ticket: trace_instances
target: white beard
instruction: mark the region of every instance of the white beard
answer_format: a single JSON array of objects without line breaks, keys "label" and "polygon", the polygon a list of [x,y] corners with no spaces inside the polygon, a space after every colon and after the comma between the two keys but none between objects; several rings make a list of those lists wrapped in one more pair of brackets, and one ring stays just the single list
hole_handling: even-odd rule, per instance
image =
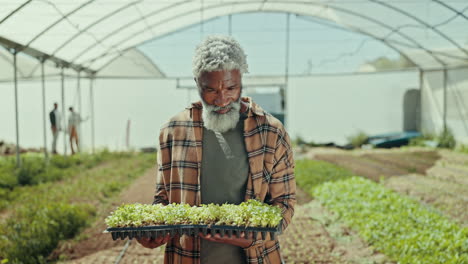
[{"label": "white beard", "polygon": [[[224,133],[236,127],[237,123],[239,122],[241,105],[240,100],[240,96],[238,102],[233,102],[226,107],[222,107],[210,105],[206,104],[203,100],[201,100],[203,105],[202,118],[203,116],[204,126],[208,129],[217,132]],[[231,110],[225,114],[221,114],[214,112],[225,108],[231,108]]]}]

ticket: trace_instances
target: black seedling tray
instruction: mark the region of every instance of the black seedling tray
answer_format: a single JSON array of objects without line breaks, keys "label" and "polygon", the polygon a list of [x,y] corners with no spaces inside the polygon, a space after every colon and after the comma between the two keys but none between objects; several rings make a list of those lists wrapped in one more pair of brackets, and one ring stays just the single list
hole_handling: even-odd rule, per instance
[{"label": "black seedling tray", "polygon": [[[239,238],[243,231],[246,238],[252,238],[257,237],[260,233],[263,240],[269,239],[274,240],[276,236],[282,233],[282,220],[277,228],[251,227],[230,226],[220,225],[161,225],[155,226],[135,227],[107,228],[103,233],[111,233],[113,240],[117,240],[119,238],[123,240],[128,237],[129,239],[138,238],[155,238],[165,236],[169,234],[171,238],[178,235],[198,236],[199,233],[205,234],[218,234],[222,237],[226,236],[230,238],[234,236]],[[270,236],[266,237],[268,233]]]}]

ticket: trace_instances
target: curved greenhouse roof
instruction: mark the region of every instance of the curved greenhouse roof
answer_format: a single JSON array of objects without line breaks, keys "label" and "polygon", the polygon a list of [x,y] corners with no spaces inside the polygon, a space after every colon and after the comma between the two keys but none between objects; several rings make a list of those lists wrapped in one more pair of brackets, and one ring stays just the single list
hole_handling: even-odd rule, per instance
[{"label": "curved greenhouse roof", "polygon": [[[313,17],[318,23],[324,23],[361,33],[381,41],[404,56],[420,69],[445,68],[468,64],[468,33],[468,3],[464,0],[405,0],[393,0],[389,1],[377,0],[294,1],[290,0],[246,0],[242,1],[214,0],[185,1],[179,0],[152,1],[102,0],[32,0],[22,1],[2,0],[0,12],[0,44],[7,48],[39,59],[43,58],[57,65],[87,72],[114,76],[120,73],[135,76],[149,76],[164,77],[163,73],[151,62],[140,63],[145,56],[133,49],[145,42],[174,32],[203,21],[226,15],[251,12],[286,12],[298,15]],[[38,60],[29,63],[23,62],[29,67],[27,77],[39,76],[39,67],[30,64],[39,64]],[[6,56],[4,52],[0,57],[0,65],[11,62],[11,56]],[[130,72],[122,71],[122,67],[136,64],[140,65]]]}]

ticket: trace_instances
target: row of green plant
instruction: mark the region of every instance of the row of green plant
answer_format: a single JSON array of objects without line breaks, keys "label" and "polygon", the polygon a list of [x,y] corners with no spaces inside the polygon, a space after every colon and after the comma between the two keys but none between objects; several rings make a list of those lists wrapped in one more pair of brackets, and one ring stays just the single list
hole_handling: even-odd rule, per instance
[{"label": "row of green plant", "polygon": [[33,186],[41,183],[57,181],[77,174],[80,170],[91,168],[105,161],[115,159],[128,157],[131,153],[114,153],[104,150],[94,155],[88,154],[82,154],[71,156],[53,156],[48,163],[40,155],[25,155],[21,157],[22,161],[22,168],[16,168],[16,163],[14,157],[6,157],[0,161],[0,210],[2,210],[18,197],[18,193],[22,193],[25,190],[29,190],[28,186]]},{"label": "row of green plant", "polygon": [[462,153],[468,154],[468,145],[467,145],[461,144],[463,145],[459,145],[459,148],[458,146],[457,151],[458,151]]},{"label": "row of green plant", "polygon": [[401,263],[429,263],[433,264],[440,263],[468,263],[468,228],[461,228],[434,209],[422,205],[416,201],[393,192],[378,184],[364,178],[352,176],[351,172],[327,162],[302,160],[296,162],[296,177],[298,185],[320,201],[329,209],[338,214],[346,223],[359,232],[360,236],[388,256]]},{"label": "row of green plant", "polygon": [[443,216],[436,210],[422,205],[416,201],[393,192],[378,184],[360,177],[353,177],[342,181],[324,183],[313,190],[312,194],[330,209],[336,213],[348,224],[359,232],[360,236],[386,255],[402,264],[406,263],[457,264],[468,263],[468,228],[462,228]]},{"label": "row of green plant", "polygon": [[[456,147],[457,143],[451,129],[447,128],[446,130],[441,131],[438,135],[434,134],[423,134],[422,136],[410,139],[409,145],[412,146],[424,146],[422,147],[432,146],[440,148],[444,148],[453,149]],[[347,139],[350,145],[356,148],[360,147],[369,142],[369,135],[362,131],[357,132],[357,133],[347,137]],[[436,143],[433,146],[430,142]]]},{"label": "row of green plant", "polygon": [[30,205],[22,207],[10,218],[4,224],[0,225],[0,233],[2,237],[0,241],[0,259],[4,258],[3,263],[46,263],[47,257],[54,249],[60,240],[72,238],[85,225],[87,221],[96,211],[90,206],[85,204],[73,205],[57,202],[43,203],[45,202],[36,202]]},{"label": "row of green plant", "polygon": [[114,196],[127,186],[138,176],[155,164],[154,154],[137,154],[109,161],[109,166],[105,166],[92,170],[84,170],[74,177],[66,178],[59,182],[48,182],[39,184],[35,186],[26,186],[19,192],[14,191],[18,197],[5,212],[9,216],[7,220],[0,223],[0,259],[9,263],[45,263],[48,256],[61,240],[72,237],[84,227],[95,220],[93,216],[97,210],[109,202],[110,197]]},{"label": "row of green plant", "polygon": [[409,145],[412,146],[428,146],[428,142],[434,142],[436,147],[441,148],[455,149],[457,145],[455,138],[451,129],[447,128],[439,133],[440,134],[423,134],[422,136],[411,139]]},{"label": "row of green plant", "polygon": [[158,204],[154,205],[142,204],[125,204],[119,207],[106,218],[106,224],[110,227],[135,227],[159,225],[199,224],[209,225],[213,224],[218,225],[243,226],[254,227],[277,227],[282,218],[281,209],[276,206],[272,206],[256,200],[249,200],[238,205],[230,204],[216,205],[218,204],[205,204],[198,207],[185,204],[172,204],[166,205]]},{"label": "row of green plant", "polygon": [[0,160],[0,188],[4,188],[11,189],[17,186],[34,185],[44,182],[59,180],[75,172],[77,168],[90,168],[104,161],[111,159],[128,156],[128,153],[115,153],[105,150],[93,155],[89,154],[79,154],[71,156],[66,156],[54,155],[47,162],[43,157],[36,155],[21,155],[21,162],[22,164],[20,168],[16,168],[16,162],[15,157],[7,157]]},{"label": "row of green plant", "polygon": [[313,188],[325,182],[332,181],[336,181],[348,178],[354,176],[354,174],[348,170],[340,167],[331,163],[315,160],[296,160],[295,174],[297,185],[299,185],[302,189],[310,194]]}]

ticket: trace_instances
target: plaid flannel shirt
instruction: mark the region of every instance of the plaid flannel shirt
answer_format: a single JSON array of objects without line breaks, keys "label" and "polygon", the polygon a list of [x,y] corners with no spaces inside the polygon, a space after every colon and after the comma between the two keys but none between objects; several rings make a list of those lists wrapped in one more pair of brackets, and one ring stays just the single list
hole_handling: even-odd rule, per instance
[{"label": "plaid flannel shirt", "polygon": [[[294,213],[296,187],[294,173],[294,163],[292,150],[289,137],[280,121],[264,111],[249,98],[245,97],[241,99],[248,104],[247,117],[244,124],[244,139],[249,161],[249,172],[245,200],[256,199],[282,208],[283,218],[283,230],[288,226]],[[202,110],[202,105],[199,101],[172,118],[161,130],[159,139],[160,143],[160,152],[158,156],[158,173],[154,203],[186,203],[192,205],[199,205],[201,201],[200,178],[202,159],[202,135],[203,131]],[[200,238],[185,236],[174,238],[166,244],[164,263],[168,264],[177,263],[186,264],[191,263],[196,264],[200,263]],[[245,249],[248,263],[281,263],[278,240],[262,240],[258,237],[251,246]]]}]

